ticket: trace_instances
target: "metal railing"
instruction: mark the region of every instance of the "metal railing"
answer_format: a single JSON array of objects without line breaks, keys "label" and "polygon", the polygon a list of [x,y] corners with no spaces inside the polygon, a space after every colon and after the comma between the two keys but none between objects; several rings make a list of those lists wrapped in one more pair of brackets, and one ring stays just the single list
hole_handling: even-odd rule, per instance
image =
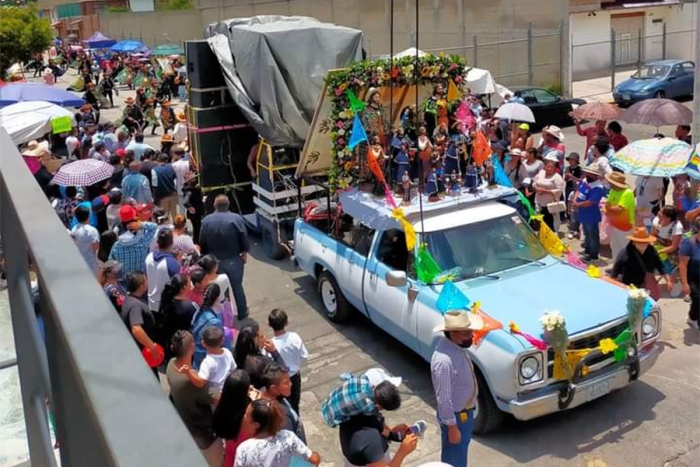
[{"label": "metal railing", "polygon": [[[0,226],[3,242],[13,329],[31,465],[45,467],[56,467],[49,430],[47,404],[55,415],[57,440],[60,444],[61,464],[66,467],[119,466],[127,467],[160,466],[204,467],[206,462],[167,397],[161,390],[120,318],[103,292],[23,161],[4,128],[0,128]],[[41,335],[33,301],[30,277],[30,264],[37,277],[39,294],[38,308],[45,336]]]}]

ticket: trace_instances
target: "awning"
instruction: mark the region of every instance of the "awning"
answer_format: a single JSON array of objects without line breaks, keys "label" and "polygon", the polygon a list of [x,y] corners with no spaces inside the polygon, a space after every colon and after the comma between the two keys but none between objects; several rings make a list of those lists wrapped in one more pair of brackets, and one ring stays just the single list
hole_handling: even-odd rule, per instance
[{"label": "awning", "polygon": [[670,6],[678,5],[682,2],[679,0],[651,0],[647,1],[641,0],[635,0],[631,1],[627,0],[619,0],[609,3],[602,3],[602,10],[611,10],[630,9],[651,7]]},{"label": "awning", "polygon": [[74,21],[70,23],[70,26],[73,26],[81,23],[84,21],[81,19]]}]

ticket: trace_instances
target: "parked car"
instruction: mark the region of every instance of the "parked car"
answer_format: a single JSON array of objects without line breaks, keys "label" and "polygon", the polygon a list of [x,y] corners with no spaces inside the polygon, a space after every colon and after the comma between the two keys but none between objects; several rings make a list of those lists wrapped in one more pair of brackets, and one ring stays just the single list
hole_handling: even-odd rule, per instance
[{"label": "parked car", "polygon": [[628,106],[639,101],[652,98],[667,98],[672,99],[687,96],[692,96],[694,83],[695,65],[693,61],[671,60],[664,60],[645,65],[635,74],[615,87],[613,94],[615,102],[620,106]]},{"label": "parked car", "polygon": [[[653,366],[660,352],[656,342],[661,331],[661,317],[657,304],[634,332],[639,336],[638,345],[622,363],[605,356],[590,354],[585,363],[590,370],[586,375],[582,373],[571,382],[553,378],[554,353],[550,350],[539,350],[507,330],[512,320],[526,333],[538,336],[543,332],[539,320],[545,310],[559,309],[566,318],[571,350],[593,347],[602,339],[618,336],[629,324],[626,313],[627,290],[606,281],[591,279],[586,272],[572,267],[549,255],[518,210],[522,208],[515,189],[499,187],[474,194],[463,193],[458,200],[445,200],[424,205],[422,217],[416,206],[404,208],[408,219],[419,233],[416,245],[424,243],[443,271],[449,271],[453,283],[472,300],[481,302],[483,310],[503,324],[505,329],[490,332],[478,347],[468,349],[476,370],[479,392],[474,430],[478,433],[496,429],[506,412],[521,420],[531,419],[578,406],[628,385]],[[428,362],[440,335],[433,330],[443,319],[437,307],[437,300],[444,285],[438,280],[426,284],[416,278],[412,259],[417,252],[407,252],[405,237],[383,201],[374,203],[362,194],[343,193],[339,198],[345,215],[331,236],[324,225],[297,219],[295,229],[295,260],[299,267],[317,280],[321,302],[327,317],[334,322],[350,318],[359,312]]]},{"label": "parked car", "polygon": [[512,89],[516,97],[518,95],[523,99],[525,104],[532,110],[535,118],[535,124],[531,125],[531,130],[535,131],[540,129],[547,125],[553,124],[561,127],[573,125],[573,121],[569,115],[575,107],[586,103],[585,99],[571,98],[565,98],[545,89],[534,87],[516,87]]}]

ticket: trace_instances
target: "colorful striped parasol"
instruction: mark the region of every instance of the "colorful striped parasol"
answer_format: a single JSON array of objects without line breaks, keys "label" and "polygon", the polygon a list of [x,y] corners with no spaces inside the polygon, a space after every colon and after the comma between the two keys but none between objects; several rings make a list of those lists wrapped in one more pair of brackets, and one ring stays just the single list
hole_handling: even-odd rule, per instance
[{"label": "colorful striped parasol", "polygon": [[695,147],[691,149],[690,153],[686,167],[686,173],[691,177],[697,180],[700,180],[700,142]]},{"label": "colorful striped parasol", "polygon": [[626,173],[639,176],[670,177],[681,174],[686,172],[686,168],[690,146],[682,141],[670,138],[655,138],[644,140],[638,140],[624,147],[611,158],[610,164]]}]

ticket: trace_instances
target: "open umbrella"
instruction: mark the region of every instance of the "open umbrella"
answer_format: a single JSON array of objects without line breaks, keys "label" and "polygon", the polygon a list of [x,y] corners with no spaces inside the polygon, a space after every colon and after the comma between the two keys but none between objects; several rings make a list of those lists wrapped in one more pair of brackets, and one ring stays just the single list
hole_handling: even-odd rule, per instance
[{"label": "open umbrella", "polygon": [[517,121],[522,122],[535,123],[535,118],[530,108],[524,104],[514,103],[507,103],[500,106],[495,115],[498,118],[510,121]]},{"label": "open umbrella", "polygon": [[60,186],[89,186],[106,179],[110,178],[114,170],[113,166],[97,159],[82,159],[62,166],[53,178],[53,182]]},{"label": "open umbrella", "polygon": [[602,120],[606,121],[619,119],[621,114],[619,108],[610,104],[602,102],[590,102],[580,106],[573,110],[572,114],[576,119],[598,120]]},{"label": "open umbrella", "polygon": [[110,47],[110,50],[114,52],[136,52],[149,50],[142,42],[133,40],[124,40],[116,43]]},{"label": "open umbrella", "polygon": [[672,177],[686,172],[690,147],[687,143],[673,138],[653,138],[644,140],[638,140],[624,147],[611,158],[610,164],[626,173],[639,176],[664,177]]},{"label": "open umbrella", "polygon": [[39,83],[12,83],[0,88],[0,107],[4,107],[18,102],[29,101],[42,101],[65,107],[79,107],[85,104],[85,100],[71,92],[61,88]]},{"label": "open umbrella", "polygon": [[682,104],[669,99],[647,99],[639,102],[633,105],[622,114],[621,119],[628,123],[632,123],[643,124],[657,127],[668,125],[689,125],[692,121],[693,116],[691,110]]},{"label": "open umbrella", "polygon": [[700,142],[695,147],[691,149],[690,153],[686,167],[686,173],[691,177],[697,180],[700,180]]},{"label": "open umbrella", "polygon": [[162,56],[175,55],[175,54],[180,55],[184,54],[184,49],[180,45],[176,44],[167,44],[159,46],[152,50],[152,55]]},{"label": "open umbrella", "polygon": [[13,104],[0,109],[0,126],[6,129],[14,144],[19,144],[40,138],[51,131],[51,122],[54,118],[67,117],[71,119],[71,124],[75,126],[75,118],[74,113],[69,110],[48,102],[36,101],[30,101]]}]

